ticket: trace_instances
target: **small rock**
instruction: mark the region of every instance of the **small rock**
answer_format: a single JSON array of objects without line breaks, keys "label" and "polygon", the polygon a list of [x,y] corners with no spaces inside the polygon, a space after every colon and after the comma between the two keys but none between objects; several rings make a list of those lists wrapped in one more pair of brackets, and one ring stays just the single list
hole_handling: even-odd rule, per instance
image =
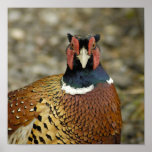
[{"label": "small rock", "polygon": [[54,36],[49,39],[50,45],[53,45],[54,46],[58,44],[59,42],[59,41],[58,37]]},{"label": "small rock", "polygon": [[113,25],[108,25],[104,27],[104,32],[108,35],[118,35],[120,31],[120,30],[117,26]]},{"label": "small rock", "polygon": [[58,15],[50,11],[51,12],[48,12],[44,11],[40,13],[40,16],[41,20],[51,25],[57,25],[59,21]]},{"label": "small rock", "polygon": [[18,21],[21,17],[21,12],[17,10],[12,10],[11,12],[9,8],[8,16],[8,20],[10,23],[13,22]]},{"label": "small rock", "polygon": [[36,42],[39,46],[43,46],[45,43],[45,39],[43,37],[39,36],[37,36],[35,40]]},{"label": "small rock", "polygon": [[25,36],[25,32],[21,29],[15,28],[11,30],[10,33],[11,37],[16,40],[23,40]]}]

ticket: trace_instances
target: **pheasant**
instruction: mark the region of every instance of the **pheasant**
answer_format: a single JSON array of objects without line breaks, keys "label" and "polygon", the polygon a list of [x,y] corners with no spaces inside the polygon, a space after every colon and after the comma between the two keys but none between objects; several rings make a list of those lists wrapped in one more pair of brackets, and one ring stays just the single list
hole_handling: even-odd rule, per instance
[{"label": "pheasant", "polygon": [[49,76],[41,79],[29,85],[14,91],[8,92],[8,143],[13,144],[120,144],[121,129],[122,123],[120,104],[120,101],[113,82],[100,63],[100,49],[97,43],[100,39],[100,34],[83,36],[79,35],[73,35],[69,34],[67,35],[69,42],[66,50],[67,62],[67,68],[64,74]]}]

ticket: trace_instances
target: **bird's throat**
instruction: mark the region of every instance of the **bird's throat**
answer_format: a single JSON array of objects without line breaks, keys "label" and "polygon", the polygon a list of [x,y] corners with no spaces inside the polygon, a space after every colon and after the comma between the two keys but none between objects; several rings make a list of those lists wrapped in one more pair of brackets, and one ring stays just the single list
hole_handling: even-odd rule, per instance
[{"label": "bird's throat", "polygon": [[108,75],[105,71],[101,65],[99,65],[95,70],[91,70],[86,68],[87,69],[77,70],[70,70],[67,66],[67,69],[64,75],[63,76],[62,81],[63,79],[64,84],[66,84],[66,85],[76,89],[79,88],[89,88],[91,86],[95,86],[99,83],[103,83],[107,81],[108,79],[109,81],[109,77]]}]

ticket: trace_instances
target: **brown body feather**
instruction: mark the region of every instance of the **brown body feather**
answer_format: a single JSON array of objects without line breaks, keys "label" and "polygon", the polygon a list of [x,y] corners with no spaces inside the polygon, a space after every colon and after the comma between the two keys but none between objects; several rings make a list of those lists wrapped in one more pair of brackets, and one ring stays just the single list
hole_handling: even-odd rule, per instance
[{"label": "brown body feather", "polygon": [[44,78],[35,82],[30,85],[15,91],[9,93],[8,114],[8,123],[10,143],[20,143],[18,138],[15,142],[13,142],[14,138],[13,134],[16,135],[13,133],[20,134],[16,131],[22,127],[22,129],[27,126],[32,122],[32,126],[30,132],[24,136],[28,140],[24,140],[29,144],[90,144],[88,143],[97,144],[107,144],[120,143],[120,135],[122,122],[120,108],[120,102],[114,86],[113,84],[103,83],[99,83],[92,91],[85,94],[79,95],[74,95],[66,94],[61,88],[61,79],[63,75],[56,75]]}]

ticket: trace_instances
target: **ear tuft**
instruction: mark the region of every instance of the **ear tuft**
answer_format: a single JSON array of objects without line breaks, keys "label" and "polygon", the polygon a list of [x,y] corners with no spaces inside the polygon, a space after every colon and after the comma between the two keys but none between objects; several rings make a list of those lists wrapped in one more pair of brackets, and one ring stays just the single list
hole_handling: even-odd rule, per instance
[{"label": "ear tuft", "polygon": [[96,34],[94,37],[96,42],[98,42],[100,39],[100,34]]},{"label": "ear tuft", "polygon": [[69,42],[71,42],[73,36],[69,33],[67,35]]}]

